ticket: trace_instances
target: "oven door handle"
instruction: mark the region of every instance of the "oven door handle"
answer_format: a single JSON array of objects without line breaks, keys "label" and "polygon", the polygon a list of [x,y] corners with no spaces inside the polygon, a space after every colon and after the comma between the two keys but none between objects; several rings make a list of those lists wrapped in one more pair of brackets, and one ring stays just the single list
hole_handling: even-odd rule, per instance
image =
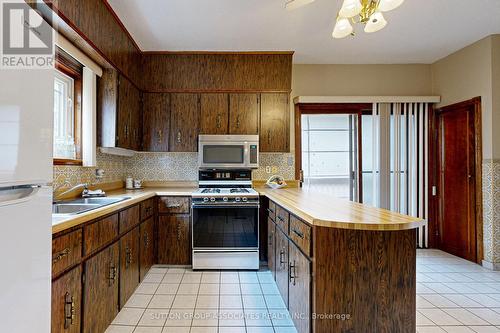
[{"label": "oven door handle", "polygon": [[261,206],[258,204],[192,204],[192,208],[194,209],[205,208],[258,208]]}]

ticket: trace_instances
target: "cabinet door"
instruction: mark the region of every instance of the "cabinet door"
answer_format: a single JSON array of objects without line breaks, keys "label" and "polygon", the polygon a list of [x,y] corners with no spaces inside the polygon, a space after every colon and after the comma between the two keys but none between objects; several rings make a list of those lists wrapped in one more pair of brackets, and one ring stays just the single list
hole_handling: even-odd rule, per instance
[{"label": "cabinet door", "polygon": [[143,150],[153,152],[168,152],[168,141],[170,122],[170,95],[166,93],[144,93],[143,98]]},{"label": "cabinet door", "polygon": [[202,94],[200,97],[200,105],[201,119],[200,134],[228,134],[228,128],[229,106],[228,94]]},{"label": "cabinet door", "polygon": [[171,94],[171,121],[170,132],[169,151],[174,152],[196,152],[198,147],[197,147],[200,117],[198,94],[180,94]]},{"label": "cabinet door", "polygon": [[140,237],[139,226],[124,235],[120,240],[120,309],[124,306],[126,302],[133,293],[139,283],[139,239]]},{"label": "cabinet door", "polygon": [[154,247],[153,240],[154,242],[153,233],[153,216],[141,224],[140,229],[140,280],[142,281],[148,271],[154,263]]},{"label": "cabinet door", "polygon": [[289,95],[285,93],[262,93],[261,98],[260,146],[260,151],[265,152],[289,152],[289,133],[290,129],[289,118]]},{"label": "cabinet door", "polygon": [[276,229],[275,224],[272,220],[272,219],[268,217],[268,235],[267,254],[267,258],[269,270],[271,271],[274,278],[275,278],[276,272],[275,262],[276,258],[276,234],[275,236]]},{"label": "cabinet door", "polygon": [[131,123],[131,112],[130,101],[132,93],[132,85],[127,79],[122,76],[119,77],[118,94],[118,108],[116,121],[117,135],[116,142],[116,146],[121,148],[130,149],[132,140]]},{"label": "cabinet door", "polygon": [[276,228],[276,261],[275,265],[276,269],[276,281],[278,289],[286,305],[288,306],[288,289],[289,277],[288,254],[288,240],[285,234],[278,228]]},{"label": "cabinet door", "polygon": [[191,247],[190,224],[190,215],[168,215],[168,216],[159,216],[158,235],[158,264],[186,265],[191,263]]},{"label": "cabinet door", "polygon": [[299,333],[309,333],[311,320],[310,318],[311,312],[310,313],[311,279],[311,266],[310,262],[305,255],[303,255],[295,245],[290,242],[289,249],[289,268],[290,272],[289,295],[289,310],[294,322],[296,328]]},{"label": "cabinet door", "polygon": [[116,316],[118,312],[118,306],[119,284],[118,278],[119,274],[118,270],[119,266],[119,243],[117,242],[100,252],[95,256],[86,261],[85,266],[84,299],[83,332],[89,333],[104,332],[109,325]]},{"label": "cabinet door", "polygon": [[229,119],[229,134],[258,134],[259,116],[259,94],[230,94]]},{"label": "cabinet door", "polygon": [[133,150],[138,151],[142,150],[142,118],[141,97],[141,93],[136,87],[132,85],[130,93],[130,115],[131,139],[130,148]]},{"label": "cabinet door", "polygon": [[51,311],[51,332],[56,333],[62,332],[69,333],[80,333],[81,317],[81,267],[79,266],[52,282]]}]

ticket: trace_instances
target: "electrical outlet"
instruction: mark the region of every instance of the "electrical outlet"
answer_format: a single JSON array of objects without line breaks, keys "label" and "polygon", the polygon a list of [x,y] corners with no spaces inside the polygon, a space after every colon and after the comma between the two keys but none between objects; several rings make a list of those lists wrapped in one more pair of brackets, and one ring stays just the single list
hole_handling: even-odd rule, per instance
[{"label": "electrical outlet", "polygon": [[272,166],[272,173],[275,174],[278,172],[278,167],[276,166]]},{"label": "electrical outlet", "polygon": [[267,166],[265,167],[266,173],[270,174],[271,172],[271,167],[269,166]]}]

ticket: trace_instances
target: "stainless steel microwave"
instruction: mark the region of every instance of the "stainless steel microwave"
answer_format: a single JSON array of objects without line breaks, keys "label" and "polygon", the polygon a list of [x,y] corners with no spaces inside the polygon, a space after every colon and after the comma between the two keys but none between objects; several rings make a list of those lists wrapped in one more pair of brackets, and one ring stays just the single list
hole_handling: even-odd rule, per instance
[{"label": "stainless steel microwave", "polygon": [[259,135],[199,135],[199,168],[258,168],[259,162]]}]

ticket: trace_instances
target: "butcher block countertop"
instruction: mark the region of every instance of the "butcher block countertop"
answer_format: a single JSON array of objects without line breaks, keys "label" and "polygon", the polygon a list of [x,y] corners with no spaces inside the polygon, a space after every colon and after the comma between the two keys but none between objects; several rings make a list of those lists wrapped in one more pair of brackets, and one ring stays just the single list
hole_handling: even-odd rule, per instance
[{"label": "butcher block countertop", "polygon": [[[254,188],[262,195],[267,197],[311,225],[325,227],[358,230],[388,231],[395,230],[405,230],[417,228],[425,224],[424,220],[357,203],[335,198],[327,194],[320,193],[307,189],[292,187],[274,190],[263,186],[258,186]],[[141,190],[131,190],[121,189],[108,192],[108,197],[131,197],[129,199],[83,213],[66,217],[53,217],[52,233],[55,234],[87,222],[113,213],[155,196],[189,196],[197,187],[147,187]]]},{"label": "butcher block countertop", "polygon": [[417,228],[427,223],[422,219],[400,214],[383,209],[375,208],[370,206],[336,198],[328,194],[320,193],[311,189],[293,187],[278,189],[271,189],[263,186],[254,188],[259,192],[311,225],[325,227],[358,230],[388,231],[393,230],[405,230]]}]

